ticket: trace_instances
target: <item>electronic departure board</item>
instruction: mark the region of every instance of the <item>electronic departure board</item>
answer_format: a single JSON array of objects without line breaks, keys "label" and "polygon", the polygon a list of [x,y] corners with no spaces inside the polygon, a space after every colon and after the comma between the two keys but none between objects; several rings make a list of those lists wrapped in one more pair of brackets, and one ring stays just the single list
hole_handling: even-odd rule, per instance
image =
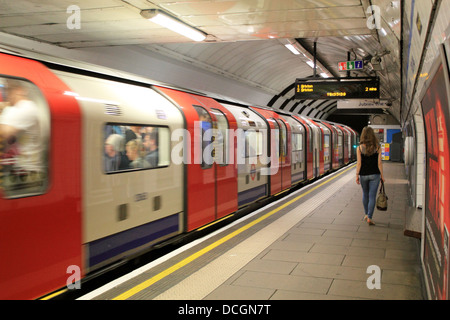
[{"label": "electronic departure board", "polygon": [[309,79],[297,79],[295,87],[295,99],[306,100],[317,100],[322,99],[326,100],[337,99],[380,99],[379,78],[372,78],[370,79],[363,80],[357,79],[350,79],[338,81],[334,80],[320,81],[316,81]]}]

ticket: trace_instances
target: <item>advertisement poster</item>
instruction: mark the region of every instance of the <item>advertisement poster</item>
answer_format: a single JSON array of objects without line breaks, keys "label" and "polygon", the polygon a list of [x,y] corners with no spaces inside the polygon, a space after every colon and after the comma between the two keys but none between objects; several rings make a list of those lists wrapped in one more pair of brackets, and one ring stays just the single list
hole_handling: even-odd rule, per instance
[{"label": "advertisement poster", "polygon": [[389,159],[390,161],[390,144],[388,143],[383,143],[382,145],[381,143],[382,156],[382,160],[388,161]]},{"label": "advertisement poster", "polygon": [[446,64],[439,63],[435,68],[436,72],[430,75],[429,85],[421,101],[425,127],[426,141],[426,159],[425,204],[424,262],[424,270],[427,281],[431,299],[449,299],[448,285],[449,251],[449,237],[448,232],[450,220],[450,156],[449,152],[450,132],[450,123],[448,93],[448,73]]}]

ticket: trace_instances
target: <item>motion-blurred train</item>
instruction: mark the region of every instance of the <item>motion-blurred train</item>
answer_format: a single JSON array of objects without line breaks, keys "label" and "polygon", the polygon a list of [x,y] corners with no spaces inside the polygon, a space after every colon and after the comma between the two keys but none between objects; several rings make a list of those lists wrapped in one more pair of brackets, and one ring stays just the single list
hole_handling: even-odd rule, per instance
[{"label": "motion-blurred train", "polygon": [[[179,237],[232,214],[253,203],[271,197],[306,181],[314,179],[356,160],[354,145],[358,144],[358,134],[347,126],[297,115],[285,114],[269,108],[248,106],[186,90],[155,84],[146,79],[104,69],[87,70],[76,67],[4,53],[0,53],[0,290],[0,299],[34,299],[65,287],[78,267],[81,279],[118,262],[151,250],[156,244]],[[7,135],[4,130],[15,122],[34,122],[15,137]],[[31,110],[21,119],[18,110]],[[17,104],[12,106],[13,96]]]}]

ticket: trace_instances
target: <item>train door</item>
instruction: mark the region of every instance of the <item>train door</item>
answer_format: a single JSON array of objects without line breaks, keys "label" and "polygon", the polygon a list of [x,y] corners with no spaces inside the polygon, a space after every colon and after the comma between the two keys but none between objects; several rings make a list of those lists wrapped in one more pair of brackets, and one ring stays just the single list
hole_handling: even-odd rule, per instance
[{"label": "train door", "polygon": [[357,138],[357,133],[351,128],[346,126],[347,130],[351,133],[351,137],[349,145],[350,150],[350,159],[351,161],[355,161],[356,160],[356,156]]},{"label": "train door", "polygon": [[349,156],[349,150],[350,135],[349,131],[342,126],[337,126],[341,129],[343,136],[343,163],[348,165],[350,157]]},{"label": "train door", "polygon": [[314,163],[315,177],[318,177],[321,173],[321,168],[323,168],[323,157],[321,156],[322,150],[322,133],[319,127],[315,125],[313,126],[314,136]]},{"label": "train door", "polygon": [[306,179],[306,166],[305,153],[306,137],[304,125],[297,120],[293,117],[289,116],[283,116],[284,120],[287,121],[290,127],[291,135],[291,184],[295,184],[300,182]]},{"label": "train door", "polygon": [[280,141],[279,144],[279,158],[280,166],[282,177],[281,176],[282,182],[282,190],[290,188],[292,183],[291,176],[291,139],[290,132],[291,134],[291,129],[288,123],[287,123],[282,119],[276,119],[280,129],[279,134]]},{"label": "train door", "polygon": [[[278,122],[273,118],[267,119],[270,129],[270,146],[271,164],[270,187],[270,195],[273,195],[282,191],[282,171],[281,169],[282,165],[280,159],[281,156],[280,151],[280,127]],[[272,162],[275,158],[278,163]]]},{"label": "train door", "polygon": [[310,180],[314,178],[314,164],[313,149],[314,151],[313,144],[314,136],[313,131],[309,123],[301,117],[299,116],[293,116],[294,118],[295,119],[299,121],[304,127],[306,132],[305,137],[305,147],[304,147],[306,155],[305,154],[306,166],[306,180]]},{"label": "train door", "polygon": [[352,158],[352,149],[353,133],[347,128],[349,127],[344,127],[344,131],[345,129],[347,132],[347,146],[348,162],[350,162]]},{"label": "train door", "polygon": [[313,176],[317,178],[320,174],[321,160],[320,152],[321,154],[322,144],[322,134],[320,128],[310,120],[309,119],[305,119],[305,121],[309,124],[312,131],[312,135],[313,137],[312,141],[313,163]]},{"label": "train door", "polygon": [[[216,183],[213,148],[213,127],[216,120],[203,106],[193,105],[193,107],[197,113],[198,118],[194,123],[193,146],[194,150],[194,161],[188,167],[188,171],[192,173],[194,171],[198,172],[196,178],[192,175],[188,179],[188,191],[191,195],[188,199],[189,206],[188,215],[188,222],[191,229],[198,227],[213,221],[216,217]],[[195,224],[194,217],[198,217],[201,219]],[[191,170],[191,168],[198,166],[196,170]]]},{"label": "train door", "polygon": [[314,125],[315,129],[317,135],[318,133],[318,147],[316,152],[317,156],[316,160],[317,166],[317,176],[322,175],[325,173],[325,161],[326,163],[325,154],[325,134],[324,129],[320,124],[313,120],[308,120]]},{"label": "train door", "polygon": [[269,177],[270,185],[270,190],[269,194],[272,195],[276,194],[282,191],[282,165],[280,161],[281,154],[280,153],[280,137],[281,133],[279,124],[275,118],[278,115],[272,111],[254,107],[251,108],[258,113],[262,118],[264,118],[268,125],[269,135],[269,148],[268,148],[270,160],[270,173]]},{"label": "train door", "polygon": [[344,164],[344,136],[343,132],[339,126],[337,125],[332,125],[336,128],[337,134],[337,152],[339,167],[343,166]]},{"label": "train door", "polygon": [[237,166],[234,157],[236,153],[235,150],[236,142],[234,133],[237,128],[237,124],[233,114],[216,101],[209,98],[198,96],[194,96],[209,112],[212,118],[213,136],[212,135],[213,147],[212,151],[213,153],[215,179],[216,219],[223,217],[237,210],[238,209],[237,190]]},{"label": "train door", "polygon": [[321,128],[323,136],[322,137],[323,158],[323,167],[325,172],[331,170],[331,159],[332,161],[331,152],[331,131],[328,127],[323,124],[317,121],[317,125]]},{"label": "train door", "polygon": [[321,123],[329,129],[331,135],[330,138],[330,153],[331,169],[338,169],[339,167],[339,161],[338,144],[337,139],[338,141],[338,134],[336,129],[332,124],[322,121]]}]

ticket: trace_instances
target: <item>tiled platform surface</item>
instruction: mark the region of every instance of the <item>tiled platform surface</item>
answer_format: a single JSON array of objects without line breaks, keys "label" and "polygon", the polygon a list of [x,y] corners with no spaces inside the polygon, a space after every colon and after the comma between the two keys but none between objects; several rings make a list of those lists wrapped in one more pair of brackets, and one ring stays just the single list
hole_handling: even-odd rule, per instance
[{"label": "tiled platform surface", "polygon": [[[407,195],[407,184],[403,163],[385,162],[386,191],[389,197],[388,212],[376,211],[374,215],[375,226],[370,226],[363,220],[362,191],[353,178],[341,189],[230,278],[204,298],[206,299],[231,300],[246,299],[275,300],[304,299],[361,299],[416,300],[423,299],[420,260],[420,244],[418,239],[403,236]],[[380,288],[369,289],[367,283],[375,283],[377,274],[368,271],[369,266],[378,266],[381,273]]]}]

